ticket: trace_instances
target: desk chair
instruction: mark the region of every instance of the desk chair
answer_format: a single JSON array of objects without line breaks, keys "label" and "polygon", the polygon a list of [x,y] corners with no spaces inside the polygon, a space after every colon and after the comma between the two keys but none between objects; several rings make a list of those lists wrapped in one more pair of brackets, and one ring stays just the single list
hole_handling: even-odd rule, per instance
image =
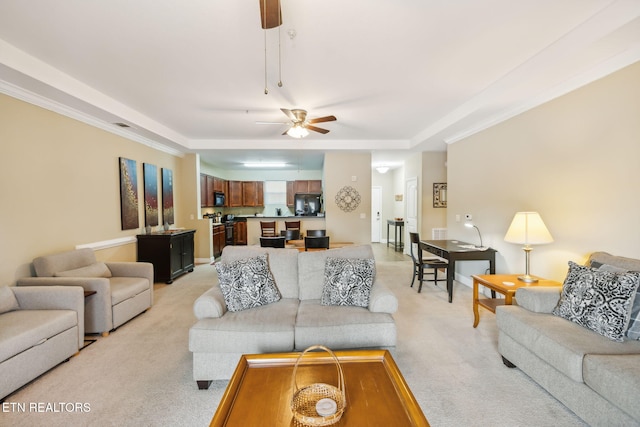
[{"label": "desk chair", "polygon": [[306,235],[305,238],[305,251],[308,251],[308,249],[329,249],[329,236],[310,236]]},{"label": "desk chair", "polygon": [[264,237],[278,237],[277,233],[276,232],[276,222],[274,221],[262,221],[260,222],[261,230],[261,236]]},{"label": "desk chair", "polygon": [[260,237],[260,246],[263,247],[281,248],[285,248],[285,239],[284,235],[279,237]]},{"label": "desk chair", "polygon": [[[416,277],[418,277],[420,284],[417,292],[420,293],[422,288],[425,273],[433,275],[433,281],[436,286],[438,281],[446,281],[446,276],[442,279],[438,279],[438,270],[441,269],[447,270],[448,266],[448,262],[438,258],[423,258],[422,249],[419,244],[420,240],[418,233],[410,232],[410,253],[414,266],[411,287],[413,287]],[[414,244],[417,248],[416,252],[414,252]]]}]

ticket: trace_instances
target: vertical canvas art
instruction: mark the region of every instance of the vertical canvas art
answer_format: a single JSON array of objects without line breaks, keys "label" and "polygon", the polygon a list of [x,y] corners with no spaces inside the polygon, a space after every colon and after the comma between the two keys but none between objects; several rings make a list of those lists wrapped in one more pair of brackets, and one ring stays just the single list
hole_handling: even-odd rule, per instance
[{"label": "vertical canvas art", "polygon": [[137,178],[136,161],[121,157],[119,158],[120,174],[120,186],[121,208],[121,221],[123,230],[134,229],[139,227],[138,208],[138,191]]},{"label": "vertical canvas art", "polygon": [[143,163],[144,190],[145,226],[158,226],[158,217],[159,213],[158,208],[158,179],[157,168],[154,164]]},{"label": "vertical canvas art", "polygon": [[172,170],[163,168],[162,171],[162,194],[163,216],[163,224],[174,224],[174,217],[173,194],[173,187]]}]

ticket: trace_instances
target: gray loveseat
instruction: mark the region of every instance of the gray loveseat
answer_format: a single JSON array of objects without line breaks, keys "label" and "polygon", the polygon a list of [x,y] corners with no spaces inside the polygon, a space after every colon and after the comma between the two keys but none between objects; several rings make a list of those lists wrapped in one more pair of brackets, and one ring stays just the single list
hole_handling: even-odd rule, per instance
[{"label": "gray loveseat", "polygon": [[364,245],[312,252],[300,252],[296,249],[279,249],[248,246],[226,246],[220,261],[227,262],[268,253],[268,263],[282,297],[280,301],[263,306],[235,312],[228,311],[219,284],[215,285],[194,302],[194,313],[198,321],[189,331],[189,348],[193,355],[193,376],[201,389],[207,388],[212,380],[230,379],[241,355],[302,350],[314,344],[321,344],[333,349],[374,348],[393,348],[396,344],[396,326],[392,315],[398,308],[397,298],[384,284],[375,278],[372,286],[368,308],[348,306],[329,306],[320,304],[324,282],[325,260],[329,257],[374,259],[371,245]]},{"label": "gray loveseat", "polygon": [[20,278],[17,282],[17,286],[27,286],[60,285],[81,287],[86,291],[96,292],[86,298],[85,321],[85,332],[90,333],[101,333],[105,337],[112,330],[150,308],[153,303],[153,264],[144,262],[97,262],[93,249],[79,249],[36,258],[32,263],[37,277]]},{"label": "gray loveseat", "polygon": [[84,296],[81,288],[53,286],[20,288],[3,286],[0,289],[0,400],[50,369],[77,353],[84,343]]},{"label": "gray loveseat", "polygon": [[[506,365],[519,368],[591,426],[640,426],[640,406],[637,399],[640,394],[640,341],[625,338],[623,342],[613,341],[586,328],[556,315],[550,314],[560,299],[559,288],[525,287],[518,289],[516,296],[518,305],[498,307],[496,313],[499,332],[498,349]],[[640,271],[640,260],[618,257],[602,252],[591,254],[587,265],[602,264],[632,271]]]}]

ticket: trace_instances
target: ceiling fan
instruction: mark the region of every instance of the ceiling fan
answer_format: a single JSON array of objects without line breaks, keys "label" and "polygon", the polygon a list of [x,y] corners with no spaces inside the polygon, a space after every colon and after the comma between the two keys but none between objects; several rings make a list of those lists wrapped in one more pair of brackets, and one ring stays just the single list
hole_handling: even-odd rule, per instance
[{"label": "ceiling fan", "polygon": [[295,138],[301,138],[307,136],[311,130],[318,133],[325,134],[329,132],[329,130],[313,126],[317,123],[328,122],[338,120],[333,115],[310,119],[307,119],[307,111],[302,109],[287,109],[281,108],[281,110],[292,122],[255,122],[258,124],[286,124],[290,126],[282,135],[288,135]]}]

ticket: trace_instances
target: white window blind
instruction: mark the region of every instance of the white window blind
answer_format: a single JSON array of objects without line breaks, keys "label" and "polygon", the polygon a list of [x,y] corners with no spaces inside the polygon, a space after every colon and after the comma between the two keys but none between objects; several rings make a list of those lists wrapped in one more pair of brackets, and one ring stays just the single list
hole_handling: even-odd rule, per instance
[{"label": "white window blind", "polygon": [[265,205],[286,205],[286,181],[265,181],[264,186],[264,201]]}]

